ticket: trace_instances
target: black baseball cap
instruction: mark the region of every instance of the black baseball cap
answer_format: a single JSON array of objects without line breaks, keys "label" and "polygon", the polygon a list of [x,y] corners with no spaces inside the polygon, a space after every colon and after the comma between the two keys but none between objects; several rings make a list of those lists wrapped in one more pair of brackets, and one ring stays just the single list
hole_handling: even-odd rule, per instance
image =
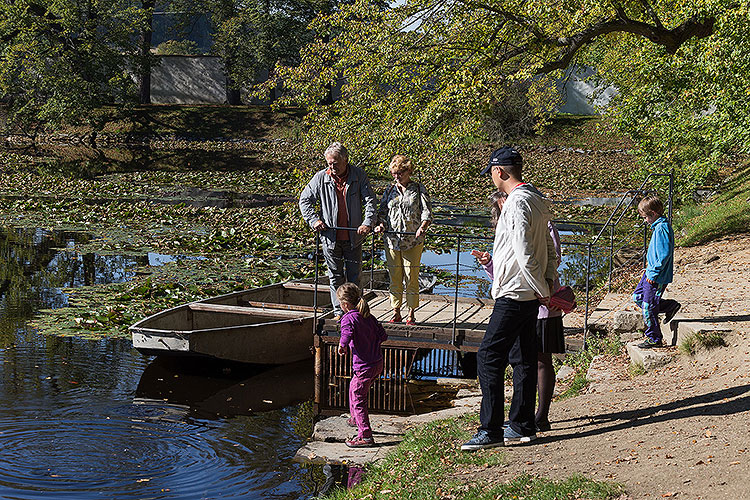
[{"label": "black baseball cap", "polygon": [[480,175],[486,175],[490,173],[493,166],[508,166],[512,165],[521,166],[523,161],[519,152],[514,147],[503,147],[494,151],[491,156],[487,166],[482,171]]}]

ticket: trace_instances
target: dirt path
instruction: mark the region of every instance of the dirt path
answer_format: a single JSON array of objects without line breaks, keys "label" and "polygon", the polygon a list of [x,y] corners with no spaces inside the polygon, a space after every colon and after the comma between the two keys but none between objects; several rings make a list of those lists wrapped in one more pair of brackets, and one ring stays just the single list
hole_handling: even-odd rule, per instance
[{"label": "dirt path", "polygon": [[595,385],[584,395],[553,404],[550,416],[553,430],[539,435],[540,439],[532,445],[506,448],[510,464],[477,471],[477,475],[491,480],[504,481],[521,473],[560,478],[580,473],[594,479],[616,481],[626,485],[627,495],[622,498],[750,499],[750,236],[739,236],[717,241],[701,247],[676,249],[676,282],[669,287],[667,295],[683,303],[680,315],[691,319],[730,326],[735,332],[726,337],[727,346],[693,356],[679,355],[676,348],[670,348],[677,358],[671,363],[644,375],[630,377],[627,373],[628,358],[624,355],[613,364],[616,379]]}]

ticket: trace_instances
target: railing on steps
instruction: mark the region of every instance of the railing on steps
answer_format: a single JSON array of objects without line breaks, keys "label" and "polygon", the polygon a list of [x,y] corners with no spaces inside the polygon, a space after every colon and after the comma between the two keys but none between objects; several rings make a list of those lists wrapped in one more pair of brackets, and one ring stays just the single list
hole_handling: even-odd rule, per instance
[{"label": "railing on steps", "polygon": [[[608,291],[612,290],[612,277],[614,273],[614,255],[621,250],[628,247],[628,243],[633,241],[635,233],[640,232],[640,224],[635,226],[634,230],[625,234],[618,249],[616,250],[615,230],[622,222],[635,200],[650,191],[645,188],[653,178],[668,177],[667,216],[671,224],[672,219],[674,195],[674,169],[667,173],[649,173],[640,186],[636,189],[626,191],[620,198],[617,204],[605,222],[587,222],[558,220],[553,222],[560,225],[593,227],[598,229],[596,235],[587,242],[571,241],[562,241],[561,245],[581,248],[585,252],[586,260],[584,315],[584,330],[583,346],[586,347],[590,330],[589,325],[592,279],[594,272],[592,268],[592,256],[594,249],[602,243],[607,242],[608,263],[607,268]],[[460,283],[462,278],[460,261],[462,245],[469,241],[493,241],[492,237],[470,234],[429,232],[426,237],[450,239],[455,240],[456,255],[454,289],[453,290],[454,310],[452,344],[456,344],[457,311]],[[370,238],[370,283],[372,283],[375,266],[376,244],[377,239],[373,234]],[[316,234],[315,264],[314,279],[317,288],[319,280],[320,235]],[[643,223],[643,258],[645,262],[648,240],[648,225]],[[340,227],[333,227],[329,229],[355,231],[357,228]],[[395,232],[401,235],[415,235],[413,232]],[[317,292],[313,304],[317,315]],[[316,317],[315,325],[320,325]]]}]

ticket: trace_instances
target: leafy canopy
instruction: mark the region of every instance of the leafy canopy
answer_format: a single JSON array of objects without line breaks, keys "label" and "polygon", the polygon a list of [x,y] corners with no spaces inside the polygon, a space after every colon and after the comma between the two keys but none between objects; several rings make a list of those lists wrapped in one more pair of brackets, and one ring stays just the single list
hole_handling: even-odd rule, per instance
[{"label": "leafy canopy", "polygon": [[[402,4],[386,7],[364,0],[359,0],[328,15],[318,17],[310,26],[318,38],[303,49],[300,66],[278,66],[278,75],[290,91],[280,105],[299,104],[308,108],[309,142],[320,148],[333,139],[346,141],[359,163],[382,162],[396,152],[422,156],[436,151],[455,152],[475,140],[504,140],[542,124],[554,110],[559,97],[553,83],[571,63],[582,62],[584,55],[601,43],[639,44],[667,57],[673,57],[687,41],[708,37],[713,31],[717,7],[709,0],[622,1],[574,0],[408,0]],[[341,99],[327,99],[329,91],[340,88]],[[616,48],[607,57],[616,58]]]},{"label": "leafy canopy", "polygon": [[124,102],[133,91],[133,82],[126,71],[133,63],[128,55],[136,53],[137,39],[132,35],[144,27],[145,16],[142,9],[126,0],[69,0],[65,1],[45,0],[17,0],[0,4],[0,92],[9,104],[11,118],[27,126],[43,123],[57,124],[75,122],[85,117],[90,110],[105,103]]}]

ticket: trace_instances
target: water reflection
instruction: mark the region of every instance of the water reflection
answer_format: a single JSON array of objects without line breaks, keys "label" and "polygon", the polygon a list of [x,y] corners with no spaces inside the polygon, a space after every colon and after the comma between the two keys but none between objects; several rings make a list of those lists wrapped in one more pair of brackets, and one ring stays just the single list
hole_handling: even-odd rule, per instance
[{"label": "water reflection", "polygon": [[[39,309],[64,306],[68,300],[59,288],[127,280],[134,266],[148,264],[149,256],[104,256],[74,252],[75,244],[91,240],[86,234],[36,229],[10,229],[0,232],[0,460],[0,498],[24,499],[94,499],[260,498],[307,499],[316,491],[318,483],[314,471],[291,460],[311,432],[311,404],[300,403],[311,385],[303,380],[292,381],[294,374],[273,372],[253,373],[244,378],[230,371],[221,389],[202,389],[197,372],[183,379],[180,390],[187,395],[193,390],[195,398],[138,398],[139,384],[154,373],[148,359],[134,351],[129,341],[106,339],[97,341],[42,335],[27,326],[27,322]],[[281,384],[289,383],[300,391],[284,402]],[[243,394],[241,383],[254,385],[256,393]],[[253,408],[253,412],[233,410],[230,399],[245,408]],[[235,416],[218,418],[217,413]]]},{"label": "water reflection", "polygon": [[352,488],[361,483],[365,477],[365,470],[362,466],[352,465],[327,464],[323,466],[323,473],[325,477],[325,481],[316,498],[323,498],[337,489],[347,489]]},{"label": "water reflection", "polygon": [[312,362],[308,360],[274,367],[244,365],[206,359],[197,363],[193,360],[166,357],[153,360],[143,372],[136,390],[137,400],[160,400],[175,405],[182,405],[188,414],[210,419],[230,417],[240,415],[251,415],[261,412],[280,409],[312,400],[314,379]]}]

